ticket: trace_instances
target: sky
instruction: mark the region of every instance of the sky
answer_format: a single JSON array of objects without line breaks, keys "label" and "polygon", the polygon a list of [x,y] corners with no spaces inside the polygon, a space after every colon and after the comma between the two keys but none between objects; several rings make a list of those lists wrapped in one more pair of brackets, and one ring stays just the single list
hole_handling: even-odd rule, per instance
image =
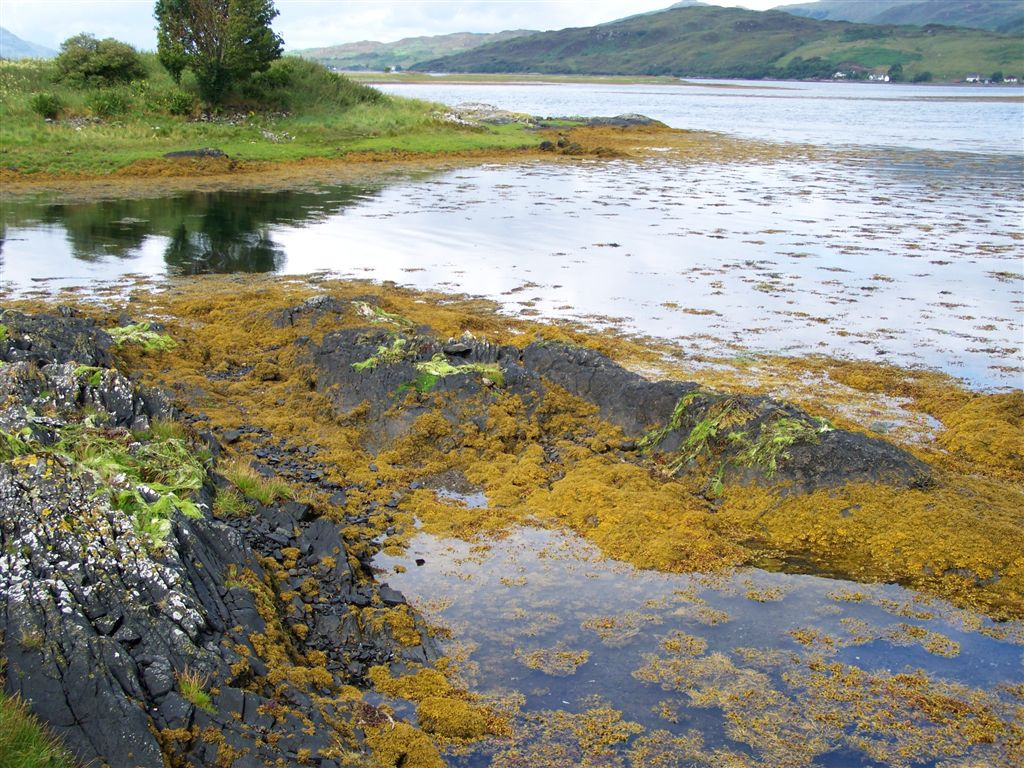
[{"label": "sky", "polygon": [[[495,32],[511,29],[533,29],[544,30],[589,26],[648,11],[663,9],[673,4],[673,0],[275,0],[279,15],[273,23],[274,30],[284,38],[286,50],[330,45],[367,40],[390,42],[407,37],[464,32]],[[57,49],[62,41],[81,32],[123,40],[143,50],[156,50],[152,0],[0,0],[0,26],[27,41]],[[715,4],[743,6],[758,11],[798,0],[720,0]]]}]

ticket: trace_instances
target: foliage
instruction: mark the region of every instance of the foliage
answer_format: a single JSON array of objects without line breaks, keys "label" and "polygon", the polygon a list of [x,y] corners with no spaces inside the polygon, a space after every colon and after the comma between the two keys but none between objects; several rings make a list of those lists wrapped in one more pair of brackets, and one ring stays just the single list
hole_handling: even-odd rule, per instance
[{"label": "foliage", "polygon": [[148,322],[110,328],[108,332],[117,347],[129,345],[136,345],[147,351],[165,351],[173,349],[178,345],[170,336],[152,330]]},{"label": "foliage", "polygon": [[24,427],[18,433],[10,433],[0,429],[0,461],[5,461],[20,455],[25,455],[32,452],[33,447],[30,441],[31,431],[28,427]]},{"label": "foliage", "polygon": [[155,14],[158,24],[158,55],[161,62],[176,81],[180,81],[182,73],[186,68],[194,72],[202,99],[212,105],[221,104],[232,89],[245,83],[255,73],[266,71],[281,54],[283,41],[270,27],[271,21],[278,15],[272,0],[157,0]]},{"label": "foliage", "polygon": [[91,112],[96,116],[106,118],[121,116],[129,112],[133,104],[132,96],[127,90],[120,88],[106,88],[93,91],[89,94],[86,103]]},{"label": "foliage", "polygon": [[160,437],[171,433],[166,427],[160,427],[143,443],[125,430],[107,430],[96,427],[87,422],[65,426],[53,450],[69,457],[94,474],[109,494],[112,505],[131,516],[137,532],[157,548],[170,531],[170,519],[177,510],[189,517],[201,517],[199,509],[188,497],[202,486],[206,476],[202,455],[195,453],[182,437]]},{"label": "foliage", "polygon": [[94,36],[83,33],[62,42],[60,54],[55,58],[60,79],[72,85],[92,87],[110,86],[145,77],[145,72],[139,53],[129,45],[111,38],[97,40]]},{"label": "foliage", "polygon": [[[52,61],[0,62],[0,167],[15,169],[27,179],[34,173],[105,175],[137,163],[149,168],[161,154],[190,146],[219,148],[238,162],[285,162],[311,158],[337,159],[351,152],[396,152],[437,153],[536,146],[542,138],[518,125],[493,126],[483,130],[461,126],[439,119],[440,105],[383,95],[309,62],[285,65],[284,59],[272,65],[294,75],[296,85],[272,90],[269,97],[285,93],[289,114],[268,113],[255,101],[238,94],[238,112],[222,119],[198,121],[189,119],[200,102],[194,78],[187,71],[178,87],[153,54],[142,55],[149,77],[123,87],[133,96],[130,110],[113,125],[102,120],[72,120],[92,113],[86,104],[92,90],[55,82],[56,66]],[[60,120],[41,129],[39,116],[29,103],[37,92],[51,92],[66,104]],[[273,141],[267,136],[288,134],[288,141]],[[155,209],[162,214],[166,204]]]},{"label": "foliage", "polygon": [[251,506],[237,489],[232,487],[218,488],[214,501],[214,513],[221,518],[244,517],[250,515],[253,510]]},{"label": "foliage", "polygon": [[70,754],[66,751],[29,710],[19,697],[7,695],[0,683],[0,754],[4,768],[71,768],[74,764]]},{"label": "foliage", "polygon": [[305,110],[344,109],[360,103],[373,103],[382,101],[385,97],[380,91],[337,75],[317,63],[293,57],[287,57],[274,62],[268,70],[253,75],[239,90],[242,98],[264,110],[289,112],[301,105]]},{"label": "foliage", "polygon": [[195,97],[191,94],[179,88],[168,90],[164,95],[164,106],[168,114],[175,116],[188,116],[193,113],[195,104]]},{"label": "foliage", "polygon": [[59,95],[49,92],[40,92],[33,95],[31,98],[30,104],[32,111],[45,119],[54,120],[58,118],[65,107],[65,102]]},{"label": "foliage", "polygon": [[219,468],[224,477],[236,487],[244,496],[254,499],[265,506],[272,504],[278,500],[293,498],[293,490],[288,484],[282,481],[266,478],[261,475],[248,464],[239,460],[235,460]]}]

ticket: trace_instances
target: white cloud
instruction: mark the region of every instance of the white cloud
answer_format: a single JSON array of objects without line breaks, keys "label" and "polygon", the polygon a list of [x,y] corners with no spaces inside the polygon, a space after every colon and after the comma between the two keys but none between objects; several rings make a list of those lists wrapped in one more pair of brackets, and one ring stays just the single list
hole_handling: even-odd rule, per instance
[{"label": "white cloud", "polygon": [[[628,15],[664,8],[672,4],[671,0],[476,0],[277,0],[276,6],[280,13],[273,26],[284,39],[287,49],[304,48],[364,40],[393,41],[406,37],[462,32],[494,32],[510,29],[557,29],[598,24]],[[0,0],[0,25],[26,40],[54,48],[70,36],[83,32],[123,40],[148,51],[156,46],[153,0]],[[723,0],[722,5],[742,5],[761,10],[777,5],[785,0]]]}]

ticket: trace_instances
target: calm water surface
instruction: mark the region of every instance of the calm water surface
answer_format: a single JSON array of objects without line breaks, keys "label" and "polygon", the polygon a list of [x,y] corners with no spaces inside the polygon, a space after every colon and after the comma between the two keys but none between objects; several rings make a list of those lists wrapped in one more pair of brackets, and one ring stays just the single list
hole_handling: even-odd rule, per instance
[{"label": "calm water surface", "polygon": [[1018,158],[1002,155],[881,151],[810,162],[780,162],[764,165],[685,165],[662,161],[583,161],[571,166],[540,164],[492,165],[349,185],[269,192],[226,192],[147,200],[54,204],[38,200],[4,203],[0,277],[12,290],[44,292],[130,274],[163,275],[248,271],[306,274],[315,271],[481,295],[500,301],[509,312],[544,318],[569,318],[675,340],[688,355],[717,355],[760,351],[791,354],[821,353],[940,368],[982,387],[1020,386],[1024,306],[1024,188]]},{"label": "calm water surface", "polygon": [[[658,766],[778,765],[859,768],[892,764],[933,767],[938,761],[926,751],[943,741],[916,703],[900,704],[899,681],[913,679],[911,698],[925,702],[922,669],[937,687],[934,694],[960,696],[970,689],[985,697],[993,715],[1010,723],[1016,705],[1008,687],[1024,682],[1024,624],[997,624],[893,585],[862,586],[819,577],[746,570],[724,577],[646,572],[605,558],[575,534],[517,527],[501,538],[465,543],[418,534],[404,557],[378,556],[374,563],[441,632],[442,649],[457,660],[464,682],[499,709],[512,697],[525,713],[569,713],[556,729],[534,728],[529,717],[518,717],[512,742],[485,743],[468,756],[451,755],[451,766],[611,765]],[[591,764],[571,731],[594,727],[595,710],[613,709],[635,727],[600,760]],[[947,741],[938,757],[964,757],[963,765],[1011,766],[1010,735],[1003,742],[960,748]],[[881,717],[905,717],[918,723],[893,737],[866,720],[855,725],[857,707]],[[848,690],[816,686],[818,672],[835,685],[832,675],[871,676]],[[843,726],[832,728],[824,724],[839,712]],[[641,757],[640,747],[661,744]],[[895,759],[901,752],[911,758],[904,764]],[[746,724],[768,723],[762,731]]]},{"label": "calm water surface", "polygon": [[823,146],[906,148],[934,151],[954,151],[1020,155],[1024,146],[1024,87],[931,86],[900,84],[781,82],[763,81],[693,81],[679,85],[508,84],[390,83],[377,87],[389,93],[453,105],[465,102],[491,103],[510,110],[539,116],[610,115],[635,112],[647,115],[676,128],[722,132],[755,139],[813,144]]}]

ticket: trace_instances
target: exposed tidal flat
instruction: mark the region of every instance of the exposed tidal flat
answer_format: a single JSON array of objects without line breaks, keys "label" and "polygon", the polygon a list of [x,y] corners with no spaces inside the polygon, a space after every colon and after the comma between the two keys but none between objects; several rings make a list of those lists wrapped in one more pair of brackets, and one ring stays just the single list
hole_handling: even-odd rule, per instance
[{"label": "exposed tidal flat", "polygon": [[[121,342],[113,356],[45,373],[68,376],[92,411],[77,421],[66,413],[62,385],[37,383],[27,412],[15,404],[31,388],[7,366],[9,473],[23,482],[45,462],[65,466],[67,449],[47,450],[58,417],[116,442],[124,435],[102,421],[123,385],[164,392],[184,436],[218,455],[207,458],[210,496],[197,496],[201,523],[176,514],[163,566],[200,585],[189,530],[248,545],[223,560],[224,600],[232,617],[251,603],[263,624],[257,635],[210,620],[193,657],[177,647],[212,697],[188,696],[181,677],[164,689],[150,658],[140,662],[138,696],[153,710],[161,752],[173,761],[212,765],[279,753],[299,765],[1016,766],[1022,759],[1021,170],[1013,152],[828,147],[634,130],[618,149],[625,156],[490,159],[481,165],[390,167],[385,173],[117,197],[118,186],[69,197],[4,199],[5,352],[38,346],[42,334],[13,312],[52,312],[62,303]],[[112,633],[141,621],[128,610],[117,628],[73,589],[89,623]],[[47,646],[30,633],[11,634],[20,664]],[[245,478],[244,465],[285,485],[268,496]],[[159,345],[130,323],[150,322]],[[182,608],[162,600],[157,621]]]}]

